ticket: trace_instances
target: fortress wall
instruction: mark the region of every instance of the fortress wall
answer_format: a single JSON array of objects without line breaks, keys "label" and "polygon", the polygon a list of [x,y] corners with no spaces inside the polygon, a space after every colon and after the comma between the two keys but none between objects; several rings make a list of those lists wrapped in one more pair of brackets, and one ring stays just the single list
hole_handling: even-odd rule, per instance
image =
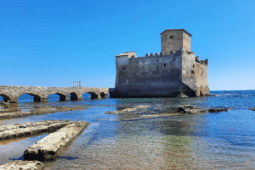
[{"label": "fortress wall", "polygon": [[183,83],[189,87],[191,91],[192,89],[196,95],[194,96],[209,95],[209,90],[208,77],[208,60],[202,61],[201,62],[198,58],[196,62],[195,59],[195,54],[192,52],[184,52],[183,55],[183,59],[182,63],[183,67],[182,72],[182,79]]},{"label": "fortress wall", "polygon": [[116,58],[116,82],[115,89],[116,97],[146,97],[144,96],[152,97],[156,97],[163,96],[167,97],[172,96],[177,96],[179,93],[179,89],[182,83],[181,82],[182,56],[180,50],[175,53],[170,55],[164,56],[164,55],[144,57],[135,58],[131,58],[125,59]]},{"label": "fortress wall", "polygon": [[209,90],[208,75],[208,60],[204,60],[206,61],[202,61],[196,62],[196,73],[195,71],[196,79],[196,86],[197,96],[205,95],[209,95],[210,94]]},{"label": "fortress wall", "polygon": [[195,96],[196,94],[196,81],[195,72],[196,68],[195,63],[195,54],[192,52],[183,52],[182,61],[182,80],[183,84],[182,91],[184,96]]}]

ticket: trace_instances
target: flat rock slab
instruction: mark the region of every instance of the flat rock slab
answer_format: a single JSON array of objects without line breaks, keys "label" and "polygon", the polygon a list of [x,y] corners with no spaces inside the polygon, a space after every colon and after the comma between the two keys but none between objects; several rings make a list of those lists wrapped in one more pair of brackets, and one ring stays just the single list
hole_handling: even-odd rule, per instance
[{"label": "flat rock slab", "polygon": [[84,130],[89,124],[88,122],[82,121],[77,121],[79,122],[74,122],[62,128],[55,132],[50,134],[44,138],[37,142],[26,150],[24,152],[24,159],[27,160],[38,160],[43,161],[52,160],[56,159],[63,149],[66,146],[75,140]]},{"label": "flat rock slab", "polygon": [[43,163],[42,163],[38,161],[12,161],[0,166],[0,170],[43,170],[44,168],[44,167]]},{"label": "flat rock slab", "polygon": [[131,112],[142,109],[146,109],[150,107],[149,105],[139,105],[131,108],[127,108],[119,111],[109,111],[105,113],[107,114],[119,114],[129,112]]},{"label": "flat rock slab", "polygon": [[71,123],[71,121],[69,120],[65,121],[55,120],[46,120],[48,121],[31,122],[16,124],[12,125],[0,126],[0,140],[12,139],[14,138],[21,137],[30,136],[45,132],[51,132],[59,129]]},{"label": "flat rock slab", "polygon": [[33,115],[29,112],[24,112],[16,111],[18,112],[13,112],[1,113],[0,115],[0,119],[3,119],[16,118],[28,116],[29,116]]}]

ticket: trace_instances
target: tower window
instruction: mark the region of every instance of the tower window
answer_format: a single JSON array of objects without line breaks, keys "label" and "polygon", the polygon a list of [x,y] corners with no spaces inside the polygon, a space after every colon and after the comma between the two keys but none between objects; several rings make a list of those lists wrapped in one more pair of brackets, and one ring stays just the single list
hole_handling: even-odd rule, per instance
[{"label": "tower window", "polygon": [[164,67],[166,67],[166,63],[164,63]]},{"label": "tower window", "polygon": [[123,67],[123,71],[124,70],[127,68]]},{"label": "tower window", "polygon": [[173,36],[168,37],[171,39],[173,39]]}]

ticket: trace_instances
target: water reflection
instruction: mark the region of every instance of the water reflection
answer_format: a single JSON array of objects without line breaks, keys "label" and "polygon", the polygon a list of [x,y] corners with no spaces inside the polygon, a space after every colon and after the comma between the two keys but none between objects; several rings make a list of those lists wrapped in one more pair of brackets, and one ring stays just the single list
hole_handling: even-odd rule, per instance
[{"label": "water reflection", "polygon": [[10,161],[11,160],[20,160],[20,159],[23,155],[23,153],[27,148],[47,135],[48,134],[43,134],[43,135],[31,137],[29,138],[23,138],[15,140],[12,140],[11,143],[0,143],[0,165],[4,164]]}]

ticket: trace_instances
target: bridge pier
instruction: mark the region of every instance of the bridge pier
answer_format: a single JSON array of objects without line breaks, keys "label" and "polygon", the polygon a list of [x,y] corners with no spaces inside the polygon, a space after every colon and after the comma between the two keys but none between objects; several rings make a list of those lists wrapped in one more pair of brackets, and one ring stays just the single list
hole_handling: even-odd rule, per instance
[{"label": "bridge pier", "polygon": [[77,94],[77,100],[83,100],[82,95],[83,94]]},{"label": "bridge pier", "polygon": [[41,102],[48,102],[48,98],[46,97],[47,98],[43,97],[45,98],[41,98]]},{"label": "bridge pier", "polygon": [[[12,103],[17,103],[18,101],[18,97],[10,97],[10,98],[9,102]],[[6,102],[8,102],[7,100]]]}]

